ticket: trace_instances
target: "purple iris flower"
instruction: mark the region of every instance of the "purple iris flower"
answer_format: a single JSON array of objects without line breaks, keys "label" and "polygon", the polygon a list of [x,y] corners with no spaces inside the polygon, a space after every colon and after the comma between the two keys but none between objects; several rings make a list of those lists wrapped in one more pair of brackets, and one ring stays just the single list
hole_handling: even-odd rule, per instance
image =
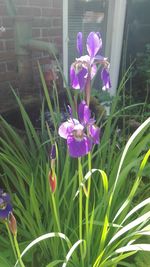
[{"label": "purple iris flower", "polygon": [[86,47],[87,47],[88,55],[82,55],[83,48],[82,45],[82,40],[83,40],[81,31],[77,35],[77,49],[79,53],[80,57],[76,58],[75,62],[71,65],[70,71],[70,75],[71,85],[74,89],[79,89],[83,90],[85,89],[88,78],[89,78],[89,76],[91,81],[96,74],[97,72],[97,65],[100,65],[99,64],[103,66],[101,77],[103,84],[103,90],[109,89],[111,86],[109,74],[109,64],[106,58],[100,55],[97,55],[98,51],[102,48],[102,40],[101,36],[99,32],[90,32],[90,33],[87,38]]},{"label": "purple iris flower", "polygon": [[9,194],[5,193],[4,193],[2,189],[0,189],[0,219],[7,219],[10,212],[12,212],[12,206],[10,202],[10,198]]},{"label": "purple iris flower", "polygon": [[67,143],[70,156],[76,158],[81,157],[85,155],[89,152],[91,151],[93,144],[97,144],[99,143],[100,129],[96,126],[94,125],[95,121],[91,117],[91,112],[88,106],[85,101],[82,101],[79,105],[77,110],[78,116],[78,120],[71,117],[70,117],[68,121],[62,123],[59,128],[58,132],[61,137],[65,139],[67,139]]}]

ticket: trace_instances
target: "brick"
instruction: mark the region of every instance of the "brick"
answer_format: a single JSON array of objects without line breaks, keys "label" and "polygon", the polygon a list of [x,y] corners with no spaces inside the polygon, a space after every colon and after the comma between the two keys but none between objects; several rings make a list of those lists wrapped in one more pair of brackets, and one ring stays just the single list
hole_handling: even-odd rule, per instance
[{"label": "brick", "polygon": [[33,27],[51,27],[52,25],[52,19],[50,18],[39,17],[35,17],[34,19],[33,17],[33,24],[32,22]]},{"label": "brick", "polygon": [[0,5],[0,16],[5,16],[6,15],[7,16],[8,15],[8,11],[7,10],[6,5]]},{"label": "brick", "polygon": [[16,61],[9,61],[11,62],[7,62],[6,67],[7,67],[7,71],[17,71],[17,65]]},{"label": "brick", "polygon": [[35,6],[48,7],[52,7],[53,5],[53,0],[29,0],[29,5],[31,6]]},{"label": "brick", "polygon": [[50,37],[51,38],[53,36],[58,36],[62,35],[62,29],[60,28],[55,29],[53,28],[49,29],[45,28],[47,29],[42,29],[42,36],[45,37]]},{"label": "brick", "polygon": [[0,72],[6,72],[6,62],[0,62]]},{"label": "brick", "polygon": [[20,6],[24,5],[28,5],[28,0],[12,0],[15,5],[20,5]]},{"label": "brick", "polygon": [[62,10],[61,9],[53,8],[42,8],[42,16],[48,16],[57,17],[61,17],[62,15]]},{"label": "brick", "polygon": [[5,27],[12,27],[12,26],[14,23],[14,19],[7,16],[6,18],[6,16],[2,18],[2,25]]},{"label": "brick", "polygon": [[6,28],[6,31],[2,33],[2,36],[1,37],[5,39],[9,39],[13,38],[14,34],[14,33],[13,29],[10,29]]},{"label": "brick", "polygon": [[3,51],[4,49],[4,41],[2,40],[0,40],[0,50]]},{"label": "brick", "polygon": [[5,40],[5,49],[8,50],[14,50],[15,48],[14,40]]},{"label": "brick", "polygon": [[40,38],[41,36],[41,29],[39,28],[32,28],[32,34],[33,38]]},{"label": "brick", "polygon": [[61,0],[53,0],[53,7],[56,8],[60,8],[61,9],[63,5],[63,1]]},{"label": "brick", "polygon": [[23,6],[25,7],[21,6],[23,7],[18,7],[17,11],[18,15],[25,16],[33,17],[36,16],[41,16],[41,8],[37,7],[27,7]]},{"label": "brick", "polygon": [[53,21],[53,26],[56,27],[61,27],[62,23],[62,19],[60,18],[54,18]]}]

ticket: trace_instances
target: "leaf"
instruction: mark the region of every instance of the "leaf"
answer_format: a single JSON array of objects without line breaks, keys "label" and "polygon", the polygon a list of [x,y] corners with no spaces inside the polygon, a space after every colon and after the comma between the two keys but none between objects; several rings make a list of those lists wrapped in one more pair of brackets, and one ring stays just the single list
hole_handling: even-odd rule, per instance
[{"label": "leaf", "polygon": [[[49,238],[58,237],[65,240],[67,243],[69,248],[70,246],[71,248],[71,244],[69,240],[65,234],[61,233],[51,232],[52,233],[48,233],[41,236],[32,241],[23,251],[21,254],[20,258],[22,258],[32,247],[40,242]],[[14,266],[15,267],[18,265],[18,259]]]},{"label": "leaf", "polygon": [[142,251],[140,250],[145,251],[149,251],[150,253],[150,244],[135,244],[133,245],[128,245],[120,248],[115,251],[117,253],[122,253],[130,251]]}]

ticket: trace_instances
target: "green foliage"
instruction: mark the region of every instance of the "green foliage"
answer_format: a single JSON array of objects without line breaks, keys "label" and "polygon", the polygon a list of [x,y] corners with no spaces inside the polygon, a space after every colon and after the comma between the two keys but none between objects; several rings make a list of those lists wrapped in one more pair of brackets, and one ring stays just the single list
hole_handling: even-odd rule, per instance
[{"label": "green foliage", "polygon": [[[117,124],[119,115],[123,113],[125,109],[117,110],[117,103],[121,92],[128,78],[129,69],[119,87],[117,96],[113,99],[110,116],[103,121],[101,141],[99,147],[94,147],[92,153],[84,158],[79,162],[75,159],[71,159],[68,155],[64,141],[59,138],[57,131],[61,119],[59,115],[56,120],[55,112],[59,112],[57,92],[54,85],[56,100],[53,107],[40,66],[39,68],[46,101],[50,112],[53,128],[49,127],[44,116],[44,103],[41,109],[41,131],[36,131],[18,96],[14,93],[20,109],[24,124],[25,132],[23,137],[1,117],[0,122],[0,151],[1,181],[11,195],[18,226],[18,239],[25,266],[49,267],[54,266],[84,266],[103,267],[127,264],[126,258],[136,253],[138,249],[136,244],[141,244],[137,240],[143,235],[149,235],[150,210],[149,212],[150,199],[136,199],[141,182],[143,174],[149,164],[147,163],[150,156],[150,119],[148,119],[126,140],[126,135],[119,141]],[[51,191],[48,178],[50,167],[49,155],[51,146],[55,141],[57,145],[57,158],[56,162],[57,188],[54,195]],[[15,265],[15,260],[13,254],[9,253],[5,255],[1,253],[0,260],[5,267]],[[9,246],[8,241],[1,237],[1,251]],[[71,102],[71,95],[67,87],[67,99]],[[133,110],[135,106],[129,106],[125,108]],[[4,238],[7,232],[2,228]],[[145,248],[150,249],[150,244]]]}]

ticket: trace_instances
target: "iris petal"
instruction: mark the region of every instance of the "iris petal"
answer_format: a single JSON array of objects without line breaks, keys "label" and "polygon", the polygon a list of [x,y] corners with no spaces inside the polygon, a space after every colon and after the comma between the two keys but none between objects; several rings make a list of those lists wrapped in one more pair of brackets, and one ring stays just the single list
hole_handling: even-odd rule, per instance
[{"label": "iris petal", "polygon": [[104,68],[103,68],[101,72],[101,78],[103,82],[103,85],[102,90],[105,90],[103,91],[110,89],[111,87],[110,77],[108,69]]},{"label": "iris petal", "polygon": [[83,101],[79,104],[78,109],[78,115],[79,121],[83,124],[87,124],[89,121],[91,117],[91,112],[88,106],[85,101]]},{"label": "iris petal", "polygon": [[74,68],[74,64],[72,64],[70,68],[70,77],[71,87],[75,89],[80,89],[80,87],[77,74],[76,73]]},{"label": "iris petal", "polygon": [[77,37],[77,50],[78,50],[80,57],[82,55],[83,51],[83,39],[82,32],[78,32]]},{"label": "iris petal", "polygon": [[83,90],[85,86],[87,77],[87,72],[88,74],[87,68],[84,68],[84,66],[78,74],[77,73],[79,87],[82,91]]},{"label": "iris petal", "polygon": [[74,68],[74,64],[72,64],[70,70],[70,79],[72,88],[76,89],[80,89],[83,90],[85,86],[86,82],[87,72],[87,68],[82,67],[80,71],[76,72]]},{"label": "iris petal", "polygon": [[68,135],[72,132],[74,128],[74,124],[72,120],[68,120],[70,121],[67,121],[61,124],[58,130],[59,135],[63,138],[66,139],[67,139]]},{"label": "iris petal", "polygon": [[74,158],[82,157],[83,156],[87,154],[88,154],[89,150],[90,152],[92,148],[92,141],[86,136],[84,136],[82,140],[76,140],[74,136],[73,135],[69,135],[67,139],[67,143],[69,151],[70,156]]},{"label": "iris petal", "polygon": [[95,125],[91,125],[89,128],[90,135],[92,138],[93,143],[95,144],[99,144],[100,138],[100,128],[96,127]]},{"label": "iris petal", "polygon": [[87,50],[90,56],[90,57],[94,57],[102,46],[102,40],[98,35],[97,33],[93,32],[92,32],[88,35],[87,40]]},{"label": "iris petal", "polygon": [[0,209],[0,217],[1,219],[5,219],[8,218],[9,213],[12,211],[12,205],[8,203],[5,209]]}]

